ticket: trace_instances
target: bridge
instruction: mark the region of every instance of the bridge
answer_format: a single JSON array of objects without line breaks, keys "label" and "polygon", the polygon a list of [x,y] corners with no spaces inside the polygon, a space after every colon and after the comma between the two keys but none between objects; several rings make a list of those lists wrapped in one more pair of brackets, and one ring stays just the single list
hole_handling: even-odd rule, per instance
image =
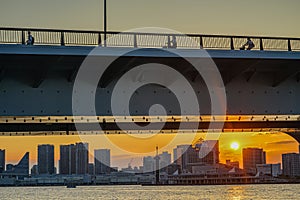
[{"label": "bridge", "polygon": [[[300,38],[213,35],[160,33],[116,32],[107,32],[108,40],[104,41],[104,33],[97,31],[85,31],[42,29],[29,29],[35,39],[35,45],[26,45],[27,28],[0,28],[0,135],[72,134],[77,134],[75,122],[80,124],[79,131],[87,131],[94,133],[118,134],[123,132],[132,133],[152,132],[150,130],[136,129],[134,125],[146,126],[150,122],[154,123],[153,130],[162,128],[161,133],[173,133],[181,123],[184,130],[192,130],[195,126],[201,131],[207,130],[212,123],[223,128],[214,131],[282,131],[291,135],[300,143],[300,136],[298,132],[300,126],[300,66]],[[111,99],[118,80],[125,74],[136,67],[148,63],[156,63],[168,66],[182,74],[193,88],[199,103],[200,111],[188,110],[181,112],[179,104],[174,93],[167,88],[157,84],[149,84],[137,89],[132,96],[129,107],[131,117],[125,114],[124,110],[118,110],[117,115],[113,114],[111,107]],[[86,91],[94,94],[96,101],[95,112],[88,110],[77,113],[72,112],[72,97],[74,86],[80,67],[85,60],[93,51],[97,47],[97,60],[115,59],[104,72],[97,86],[95,91]],[[208,88],[204,78],[188,63],[187,59],[196,62],[205,62],[209,59],[213,61],[221,75],[227,100],[225,115],[211,110],[212,103],[210,97],[218,88]],[[159,115],[149,116],[149,107],[158,103],[166,108],[166,115]],[[250,51],[238,49],[246,42],[248,37],[255,43],[255,47]],[[139,71],[133,79],[142,84],[141,77],[147,77],[147,73]],[[183,86],[177,89],[183,94],[187,92]],[[175,36],[177,43],[176,47],[172,46],[172,41]],[[122,124],[125,130],[121,130],[118,124]],[[96,129],[100,124],[102,131]]]}]

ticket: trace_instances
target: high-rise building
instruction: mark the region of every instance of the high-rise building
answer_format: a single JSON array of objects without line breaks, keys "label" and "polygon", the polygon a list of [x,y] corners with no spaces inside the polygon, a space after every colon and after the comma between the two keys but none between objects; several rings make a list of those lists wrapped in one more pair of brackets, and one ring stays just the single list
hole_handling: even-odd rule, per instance
[{"label": "high-rise building", "polygon": [[43,145],[38,145],[38,174],[54,174],[55,172],[54,167],[55,169],[54,162],[54,145],[45,144]]},{"label": "high-rise building", "polygon": [[86,143],[77,143],[74,145],[75,144],[65,145],[61,145],[60,148],[60,155],[59,168],[60,174],[87,174],[88,172],[88,160],[89,156],[88,149],[88,144]]},{"label": "high-rise building", "polygon": [[243,167],[246,172],[251,174],[255,174],[257,172],[256,167],[257,164],[266,164],[266,155],[263,149],[257,148],[244,148],[242,152],[243,156]]},{"label": "high-rise building", "polygon": [[289,153],[287,154],[282,154],[282,159],[283,171],[283,175],[293,177],[300,176],[300,155],[296,153]]},{"label": "high-rise building", "polygon": [[0,149],[0,173],[4,172],[5,170],[5,150],[3,149],[4,150]]},{"label": "high-rise building", "polygon": [[89,163],[88,168],[88,174],[90,175],[94,175],[94,164],[93,163]]},{"label": "high-rise building", "polygon": [[171,164],[171,154],[170,154],[166,151],[164,152],[161,153],[163,154],[159,154],[159,167],[160,169],[168,166]]},{"label": "high-rise building", "polygon": [[268,175],[275,177],[278,177],[281,173],[281,164],[279,163],[275,164],[257,164],[256,166],[257,172],[261,174]]},{"label": "high-rise building", "polygon": [[175,163],[179,166],[180,171],[184,173],[188,172],[192,172],[192,167],[198,165],[214,165],[218,163],[219,163],[219,142],[216,140],[203,140],[205,141],[200,140],[194,147],[191,145],[183,145],[177,146],[176,150],[178,158],[177,159]]},{"label": "high-rise building", "polygon": [[88,149],[88,145],[87,143],[83,143],[79,142],[81,143],[76,143],[76,174],[86,174],[88,173],[89,155]]},{"label": "high-rise building", "polygon": [[176,163],[177,158],[178,160],[177,152],[177,148],[174,148],[173,151],[173,163]]},{"label": "high-rise building", "polygon": [[110,149],[98,149],[94,150],[94,158],[95,170],[95,174],[107,174],[111,172],[111,168],[110,167],[111,163],[110,158]]},{"label": "high-rise building", "polygon": [[62,174],[67,174],[71,175],[72,174],[76,174],[76,146],[73,144],[69,144],[71,145],[60,145],[60,152],[59,169],[59,173]]},{"label": "high-rise building", "polygon": [[33,167],[31,169],[31,176],[35,176],[38,175],[38,165],[33,165]]},{"label": "high-rise building", "polygon": [[219,141],[217,140],[205,140],[201,142],[196,144],[195,147],[198,154],[199,159],[201,159],[197,162],[201,162],[201,163],[213,165],[219,163]]},{"label": "high-rise building", "polygon": [[146,172],[154,172],[155,170],[155,161],[153,157],[151,156],[145,156],[147,157],[143,157],[143,170],[144,174]]},{"label": "high-rise building", "polygon": [[173,149],[173,155],[174,153],[173,158],[174,159],[173,162],[175,162],[179,159],[180,159],[184,152],[188,150],[187,149],[192,145],[178,145],[177,147]]},{"label": "high-rise building", "polygon": [[271,171],[272,171],[271,175],[275,177],[277,177],[282,174],[281,165],[281,163],[277,163],[275,164],[271,164]]},{"label": "high-rise building", "polygon": [[191,145],[178,145],[174,150],[173,148],[174,160],[173,162],[178,165],[181,171],[183,170],[183,166],[185,166],[187,162],[186,155],[187,154],[183,154],[190,148]]}]

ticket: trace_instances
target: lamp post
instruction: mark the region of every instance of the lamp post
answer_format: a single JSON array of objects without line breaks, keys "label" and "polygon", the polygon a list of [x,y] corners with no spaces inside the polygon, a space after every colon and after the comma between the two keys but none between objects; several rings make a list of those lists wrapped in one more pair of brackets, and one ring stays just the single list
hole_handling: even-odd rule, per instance
[{"label": "lamp post", "polygon": [[106,4],[106,0],[104,0],[104,19],[103,17],[104,23],[103,22],[104,28],[104,46],[106,47],[107,32],[107,11]]}]

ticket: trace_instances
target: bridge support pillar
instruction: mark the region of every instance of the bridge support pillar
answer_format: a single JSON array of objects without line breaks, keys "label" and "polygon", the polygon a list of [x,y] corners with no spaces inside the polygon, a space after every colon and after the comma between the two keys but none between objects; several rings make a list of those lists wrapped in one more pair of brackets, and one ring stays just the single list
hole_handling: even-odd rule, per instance
[{"label": "bridge support pillar", "polygon": [[286,132],[286,134],[287,134],[294,138],[298,143],[299,145],[300,143],[300,131],[296,131],[294,132]]}]

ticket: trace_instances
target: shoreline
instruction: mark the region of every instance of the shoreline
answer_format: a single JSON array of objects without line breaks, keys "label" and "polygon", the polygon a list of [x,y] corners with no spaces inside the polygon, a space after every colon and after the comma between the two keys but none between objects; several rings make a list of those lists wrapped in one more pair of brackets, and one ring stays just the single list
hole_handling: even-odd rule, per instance
[{"label": "shoreline", "polygon": [[[296,181],[286,182],[270,182],[250,183],[244,183],[238,184],[234,183],[230,184],[231,183],[223,184],[131,184],[127,183],[123,184],[119,183],[121,184],[74,184],[79,187],[82,186],[94,186],[92,187],[99,186],[131,186],[129,185],[136,186],[207,186],[234,185],[238,185],[236,186],[243,185],[268,185],[275,184],[277,185],[282,184],[286,185],[287,184],[295,185],[296,184],[300,184],[300,180]],[[36,185],[38,184],[33,184],[31,185],[0,185],[0,188],[17,187],[67,187],[67,184],[44,184]]]}]

